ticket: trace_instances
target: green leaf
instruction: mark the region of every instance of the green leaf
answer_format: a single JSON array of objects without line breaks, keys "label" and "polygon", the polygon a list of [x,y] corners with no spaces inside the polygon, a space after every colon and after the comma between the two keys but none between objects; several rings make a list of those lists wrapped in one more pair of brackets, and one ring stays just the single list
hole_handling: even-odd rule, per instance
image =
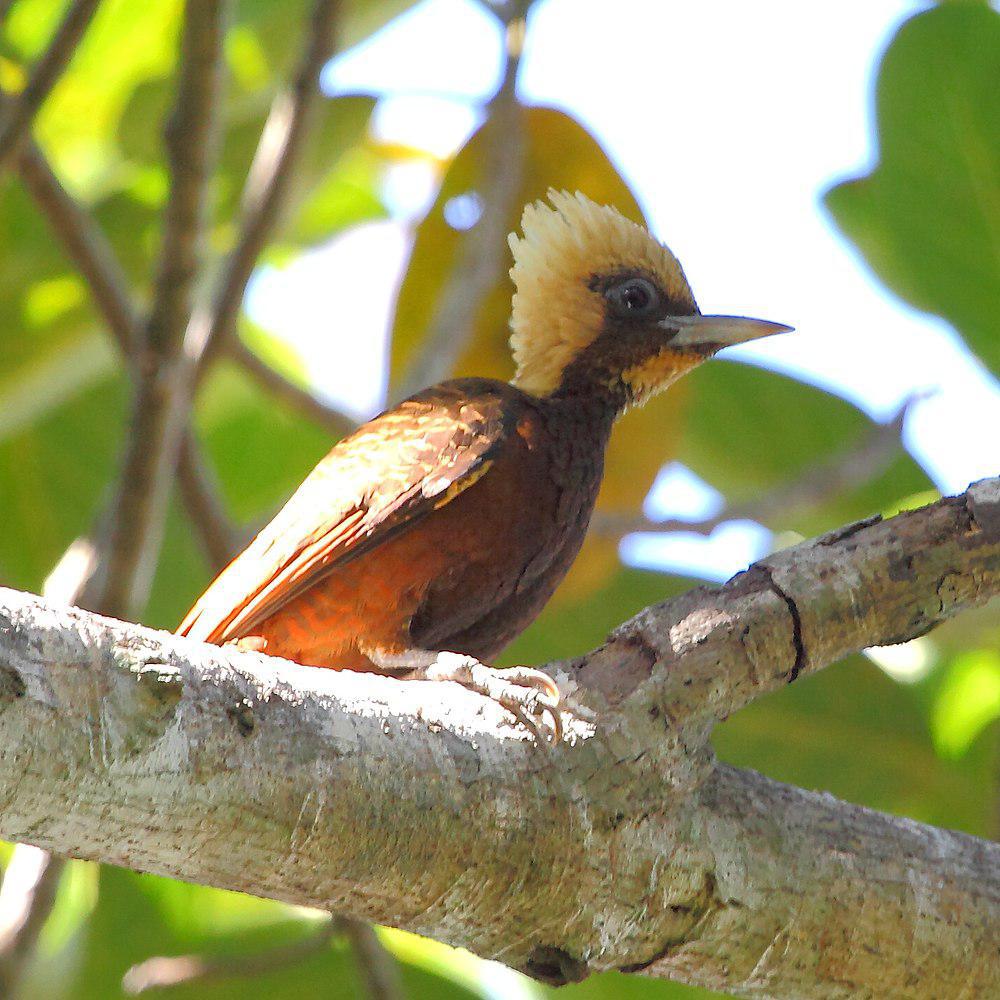
[{"label": "green leaf", "polygon": [[983,790],[993,787],[997,757],[997,740],[956,761],[946,760],[937,755],[924,710],[922,691],[892,681],[864,657],[855,656],[814,676],[809,676],[741,710],[715,730],[713,741],[720,757],[731,763],[759,770],[770,777],[807,788],[823,790],[862,805],[987,837],[995,832],[994,799]]},{"label": "green leaf", "polygon": [[902,25],[884,57],[877,82],[876,101],[880,160],[872,173],[832,188],[825,201],[839,227],[857,246],[877,274],[895,292],[916,307],[948,319],[994,373],[1000,373],[1000,312],[996,306],[1000,281],[1000,15],[988,5],[955,3],[921,13]]},{"label": "green leaf", "polygon": [[[687,376],[689,401],[677,458],[724,495],[730,503],[746,502],[799,479],[820,463],[855,449],[876,428],[873,422],[856,407],[837,396],[788,377],[753,366],[714,360]],[[914,460],[903,449],[873,481],[821,499],[819,503],[762,518],[767,526],[775,530],[792,529],[807,537],[885,509],[902,498],[932,488],[932,483]]]},{"label": "green leaf", "polygon": [[[123,974],[133,965],[153,956],[195,954],[206,958],[256,956],[280,946],[302,941],[318,933],[318,921],[291,907],[242,895],[141,875],[106,866],[100,869],[98,901],[70,941],[35,962],[22,1000],[106,1000],[124,995],[120,986]],[[205,979],[169,988],[169,996],[184,1000],[242,1000],[250,993],[261,1000],[278,1000],[298,996],[321,996],[337,1000],[351,1000],[364,994],[351,952],[343,938],[337,938],[305,959],[246,977],[238,975]],[[410,954],[399,956],[403,987],[409,1000],[474,1000],[484,994],[462,984],[438,958],[436,971],[418,961],[411,947]]]},{"label": "green leaf", "polygon": [[931,720],[935,746],[942,757],[957,758],[965,754],[982,731],[1000,716],[1000,653],[990,648],[967,652],[956,656],[948,666],[934,703]]},{"label": "green leaf", "polygon": [[384,26],[390,21],[415,5],[416,0],[355,0],[345,8],[340,38],[342,51],[361,42]]},{"label": "green leaf", "polygon": [[3,529],[0,533],[0,581],[16,588],[36,591],[68,545],[79,535],[89,532],[116,470],[128,392],[122,376],[99,378],[79,393],[8,436],[0,438],[0,495],[3,512]]},{"label": "green leaf", "polygon": [[552,602],[535,622],[503,652],[503,663],[534,664],[581,655],[603,642],[611,630],[647,606],[659,603],[685,591],[702,582],[668,574],[634,569],[620,564],[598,591],[588,593],[580,599]]},{"label": "green leaf", "polygon": [[[355,223],[386,214],[377,190],[383,166],[367,142],[367,127],[375,102],[371,97],[357,95],[322,100],[316,112],[316,119],[292,179],[282,223],[275,236],[284,253],[309,246]],[[216,205],[217,229],[212,243],[217,251],[226,251],[234,239],[244,183],[267,116],[268,106],[255,104],[232,112],[220,158]]]},{"label": "green leaf", "polygon": [[3,346],[3,362],[0,368],[0,401],[9,381],[20,378],[26,369],[33,370],[73,347],[85,332],[94,328],[95,319],[88,292],[36,210],[34,205],[16,178],[0,178],[0,246],[16,247],[16,252],[5,255],[0,274],[0,340]]},{"label": "green leaf", "polygon": [[[114,140],[118,123],[132,90],[144,81],[169,74],[174,58],[180,11],[178,0],[150,0],[138,5],[125,0],[106,0],[100,7],[72,59],[68,69],[39,114],[35,131],[40,143],[54,158],[62,174],[72,179],[74,191],[95,194],[97,185],[105,183],[120,161]],[[47,21],[60,5],[32,0],[17,4],[3,34],[13,56],[29,62],[39,42],[37,24],[40,17]]]},{"label": "green leaf", "polygon": [[215,367],[204,389],[196,417],[196,424],[224,491],[226,501],[236,518],[243,522],[255,523],[270,515],[294,490],[333,444],[327,431],[302,418],[300,414],[277,402],[240,369],[227,363]]},{"label": "green leaf", "polygon": [[[238,0],[234,21],[237,26],[253,34],[252,46],[243,38],[228,46],[230,61],[236,63],[237,75],[241,71],[244,80],[253,81],[254,63],[259,67],[266,64],[271,74],[283,78],[288,78],[298,64],[314,4],[309,0],[283,0],[282,4],[269,0]],[[415,0],[354,0],[349,4],[342,5],[338,16],[337,33],[338,50],[342,51],[362,41],[392,19],[414,5]]]},{"label": "green leaf", "polygon": [[310,186],[303,185],[298,201],[279,235],[279,245],[286,253],[314,246],[351,226],[386,217],[387,211],[379,193],[384,164],[371,147],[359,144],[348,151],[332,165],[323,177]]}]

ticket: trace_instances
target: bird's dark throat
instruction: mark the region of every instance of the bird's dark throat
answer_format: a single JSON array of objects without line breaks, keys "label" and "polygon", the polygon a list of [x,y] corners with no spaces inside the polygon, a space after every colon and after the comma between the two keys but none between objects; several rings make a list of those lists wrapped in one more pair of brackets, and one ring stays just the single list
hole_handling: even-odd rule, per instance
[{"label": "bird's dark throat", "polygon": [[606,410],[611,420],[630,406],[633,402],[630,389],[622,377],[622,373],[648,359],[654,345],[647,334],[642,334],[626,325],[609,319],[599,336],[573,359],[563,372],[560,383],[552,395],[556,398],[571,399],[578,404],[586,403],[590,407]]}]

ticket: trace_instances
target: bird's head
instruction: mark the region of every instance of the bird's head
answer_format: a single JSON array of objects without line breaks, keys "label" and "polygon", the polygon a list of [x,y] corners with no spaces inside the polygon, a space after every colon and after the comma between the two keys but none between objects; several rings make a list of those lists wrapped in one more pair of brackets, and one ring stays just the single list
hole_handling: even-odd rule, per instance
[{"label": "bird's head", "polygon": [[600,394],[618,411],[640,404],[724,347],[791,329],[780,324],[739,317],[701,315],[678,259],[646,230],[610,207],[599,205],[582,195],[548,191],[549,205],[538,201],[524,208],[521,236],[509,237],[515,263],[510,273],[516,288],[513,300],[511,345],[517,370],[513,383],[536,396]]}]

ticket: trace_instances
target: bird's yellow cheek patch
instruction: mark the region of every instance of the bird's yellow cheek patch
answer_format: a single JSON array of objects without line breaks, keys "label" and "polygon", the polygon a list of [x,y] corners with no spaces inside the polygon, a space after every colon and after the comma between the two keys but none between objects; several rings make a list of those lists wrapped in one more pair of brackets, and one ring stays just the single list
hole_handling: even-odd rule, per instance
[{"label": "bird's yellow cheek patch", "polygon": [[702,362],[704,358],[695,352],[678,350],[667,347],[638,364],[626,369],[622,375],[623,380],[630,391],[633,405],[640,405],[650,397],[661,391]]}]

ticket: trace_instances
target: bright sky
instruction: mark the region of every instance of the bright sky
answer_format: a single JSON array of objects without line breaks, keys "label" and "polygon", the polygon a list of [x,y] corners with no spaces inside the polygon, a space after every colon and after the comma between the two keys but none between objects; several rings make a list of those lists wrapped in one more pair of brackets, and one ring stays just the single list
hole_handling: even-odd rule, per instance
[{"label": "bright sky", "polygon": [[[971,437],[968,427],[1000,427],[1000,387],[941,321],[916,313],[889,296],[832,228],[819,200],[830,183],[860,171],[875,158],[871,131],[874,73],[878,58],[899,22],[927,3],[878,0],[832,7],[784,0],[758,5],[720,0],[686,3],[616,0],[540,0],[534,8],[520,80],[522,99],[564,107],[592,130],[636,191],[656,233],[678,254],[704,311],[755,315],[793,324],[799,332],[729,352],[829,388],[883,420],[915,389],[935,389],[934,397],[912,408],[905,442],[945,492],[1000,469],[1000,435]],[[251,293],[253,317],[300,348],[319,389],[358,414],[373,413],[382,404],[384,348],[394,289],[408,249],[408,223],[422,214],[433,195],[432,178],[419,167],[396,170],[385,183],[393,221],[360,227],[284,270],[262,276]],[[448,154],[463,142],[477,122],[478,109],[498,84],[500,41],[496,21],[474,0],[426,0],[364,44],[345,53],[330,66],[325,83],[332,92],[370,91],[382,96],[374,124],[379,135]],[[625,547],[629,560],[726,577],[768,550],[768,532],[743,523],[718,530],[712,537],[632,538]],[[663,514],[704,516],[719,500],[685,470],[673,466],[658,482],[649,504]]]}]

